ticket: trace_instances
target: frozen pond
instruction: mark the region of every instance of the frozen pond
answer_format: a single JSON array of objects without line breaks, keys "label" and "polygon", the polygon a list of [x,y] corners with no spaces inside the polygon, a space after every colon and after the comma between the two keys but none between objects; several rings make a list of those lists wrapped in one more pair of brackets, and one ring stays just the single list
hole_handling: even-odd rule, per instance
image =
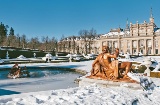
[{"label": "frozen pond", "polygon": [[4,70],[0,70],[0,95],[18,94],[21,93],[31,92],[44,91],[48,90],[63,89],[74,87],[78,87],[78,84],[74,83],[74,80],[80,76],[82,75],[80,74],[70,70],[56,70],[52,68],[28,68],[28,70],[30,73],[31,77],[27,78],[9,79],[8,80],[7,75],[9,71],[9,69]]}]

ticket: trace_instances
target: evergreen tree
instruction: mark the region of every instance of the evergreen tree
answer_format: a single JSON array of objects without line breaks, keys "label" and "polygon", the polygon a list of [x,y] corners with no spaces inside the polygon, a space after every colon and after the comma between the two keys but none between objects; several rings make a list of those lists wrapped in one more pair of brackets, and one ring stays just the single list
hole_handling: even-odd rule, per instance
[{"label": "evergreen tree", "polygon": [[14,35],[14,30],[11,26],[10,30],[9,35]]},{"label": "evergreen tree", "polygon": [[[7,46],[18,47],[18,43],[17,45],[18,41],[17,39],[16,41],[16,36],[14,34],[14,30],[11,26],[8,38],[8,42]],[[19,37],[18,36],[18,38],[19,38]]]},{"label": "evergreen tree", "polygon": [[0,28],[0,45],[3,45],[1,44],[5,41],[4,40],[7,36],[7,31],[8,25],[4,26],[4,25],[1,21]]}]

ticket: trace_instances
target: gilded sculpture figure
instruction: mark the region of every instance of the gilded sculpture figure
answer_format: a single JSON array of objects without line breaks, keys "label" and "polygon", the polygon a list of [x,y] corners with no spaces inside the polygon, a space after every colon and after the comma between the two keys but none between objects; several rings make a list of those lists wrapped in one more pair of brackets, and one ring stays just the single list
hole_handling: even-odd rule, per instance
[{"label": "gilded sculpture figure", "polygon": [[132,62],[119,62],[117,59],[117,58],[119,55],[119,50],[120,49],[116,48],[114,53],[112,55],[109,51],[109,47],[107,46],[102,46],[102,53],[97,56],[97,57],[92,64],[92,65],[91,75],[86,77],[88,78],[101,79],[108,80],[124,80],[130,78],[127,75],[128,72],[130,72],[132,64]]}]

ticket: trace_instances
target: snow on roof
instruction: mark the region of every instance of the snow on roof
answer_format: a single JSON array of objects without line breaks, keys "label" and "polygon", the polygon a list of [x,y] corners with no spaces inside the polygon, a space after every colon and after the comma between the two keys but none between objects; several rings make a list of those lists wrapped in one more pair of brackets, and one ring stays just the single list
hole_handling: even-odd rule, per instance
[{"label": "snow on roof", "polygon": [[129,34],[131,32],[127,31],[124,31],[126,32],[122,31],[120,32],[108,32],[108,33],[101,36],[107,36],[120,35]]},{"label": "snow on roof", "polygon": [[125,31],[126,34],[130,34],[130,31]]},{"label": "snow on roof", "polygon": [[156,29],[158,30],[155,30],[155,32],[160,32],[160,29]]}]

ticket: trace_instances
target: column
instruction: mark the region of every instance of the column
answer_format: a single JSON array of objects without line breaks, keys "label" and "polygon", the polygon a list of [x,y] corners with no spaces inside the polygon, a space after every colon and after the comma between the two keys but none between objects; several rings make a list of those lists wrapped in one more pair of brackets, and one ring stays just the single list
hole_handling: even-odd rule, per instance
[{"label": "column", "polygon": [[100,41],[100,49],[99,53],[103,53],[102,52],[103,41]]},{"label": "column", "polygon": [[121,51],[120,45],[121,47],[120,39],[118,39],[117,46],[119,49]]},{"label": "column", "polygon": [[114,41],[112,39],[111,46],[112,46],[111,49],[111,53],[114,52],[114,43],[113,45]]},{"label": "column", "polygon": [[158,39],[158,54],[160,54],[160,39]]},{"label": "column", "polygon": [[155,52],[154,40],[154,38],[151,39],[152,47],[152,53],[150,54],[155,55],[154,50]]},{"label": "column", "polygon": [[145,48],[144,55],[148,54],[147,53],[147,46],[148,48],[147,43],[147,39],[144,39],[144,46]]},{"label": "column", "polygon": [[137,50],[136,52],[138,55],[139,51],[139,40],[137,40]]},{"label": "column", "polygon": [[132,38],[130,41],[130,53],[132,56],[133,52],[132,49],[133,51],[132,46]]}]

